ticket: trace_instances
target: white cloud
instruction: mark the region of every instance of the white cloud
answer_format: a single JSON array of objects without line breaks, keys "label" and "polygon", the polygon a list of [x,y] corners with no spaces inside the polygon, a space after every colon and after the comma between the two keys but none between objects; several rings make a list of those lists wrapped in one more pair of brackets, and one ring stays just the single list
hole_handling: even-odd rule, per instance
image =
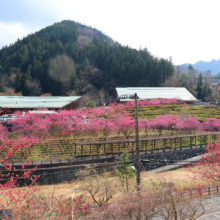
[{"label": "white cloud", "polygon": [[0,49],[2,46],[9,45],[9,44],[14,42],[18,39],[16,38],[20,38],[20,39],[27,35],[27,34],[31,32],[31,31],[26,29],[22,24],[18,23],[8,23],[10,24],[2,23],[0,21]]}]

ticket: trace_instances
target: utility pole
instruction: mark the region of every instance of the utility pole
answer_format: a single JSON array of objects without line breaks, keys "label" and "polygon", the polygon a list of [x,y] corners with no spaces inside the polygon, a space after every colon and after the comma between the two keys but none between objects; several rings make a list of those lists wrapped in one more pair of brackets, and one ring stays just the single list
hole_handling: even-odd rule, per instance
[{"label": "utility pole", "polygon": [[136,148],[136,179],[137,187],[137,191],[140,191],[140,161],[139,157],[140,159],[139,150],[139,140],[138,123],[138,118],[137,101],[137,93],[134,94],[135,102],[135,132]]}]

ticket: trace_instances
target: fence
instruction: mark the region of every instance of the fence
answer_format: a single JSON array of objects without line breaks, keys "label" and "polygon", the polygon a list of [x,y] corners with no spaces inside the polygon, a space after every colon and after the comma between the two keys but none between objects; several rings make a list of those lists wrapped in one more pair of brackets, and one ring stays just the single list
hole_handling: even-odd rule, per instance
[{"label": "fence", "polygon": [[185,191],[183,194],[183,195],[188,196],[198,195],[198,194],[200,195],[207,196],[215,194],[218,194],[220,189],[219,186],[210,186],[212,187],[202,188],[204,189],[193,190]]},{"label": "fence", "polygon": [[[185,147],[201,144],[207,144],[209,140],[211,142],[216,141],[218,137],[218,133],[210,133],[206,134],[201,134],[185,135],[165,137],[143,138],[139,139],[139,143],[140,151],[148,151],[158,149]],[[74,156],[78,156],[99,155],[112,154],[123,153],[126,148],[128,152],[135,152],[136,144],[135,139],[129,139],[125,140],[102,141],[98,142],[78,142],[74,144],[73,152]]]},{"label": "fence", "polygon": [[[82,160],[90,160],[94,158],[108,158],[115,157],[123,153],[125,149],[131,154],[135,153],[136,148],[136,144],[135,139],[117,140],[106,141],[86,142],[75,142],[74,139],[53,139],[55,140],[46,141],[35,145],[30,153],[29,160],[34,161],[57,160],[73,158],[73,161]],[[163,137],[141,138],[139,139],[139,143],[140,153],[145,153],[157,150],[163,150],[163,151],[171,149],[176,150],[186,147],[190,147],[194,145],[205,145],[209,142],[215,142],[218,138],[218,132],[214,132],[212,133],[205,133],[188,135],[168,136]],[[21,161],[25,159],[23,158],[17,159],[19,155],[15,154],[10,161]]]}]

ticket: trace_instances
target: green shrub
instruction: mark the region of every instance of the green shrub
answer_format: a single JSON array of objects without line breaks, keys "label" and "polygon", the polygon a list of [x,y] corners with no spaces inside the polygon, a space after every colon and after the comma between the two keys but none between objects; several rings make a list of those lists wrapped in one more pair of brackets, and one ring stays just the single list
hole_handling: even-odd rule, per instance
[{"label": "green shrub", "polygon": [[86,103],[86,107],[96,108],[94,107],[96,107],[96,103],[93,101],[89,101]]}]

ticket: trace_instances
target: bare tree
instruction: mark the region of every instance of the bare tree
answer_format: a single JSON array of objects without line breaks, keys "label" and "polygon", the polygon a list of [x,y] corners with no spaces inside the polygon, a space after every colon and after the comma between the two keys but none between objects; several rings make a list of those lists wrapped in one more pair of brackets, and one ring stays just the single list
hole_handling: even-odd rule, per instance
[{"label": "bare tree", "polygon": [[69,96],[76,96],[77,94],[75,90],[73,90],[69,92]]},{"label": "bare tree", "polygon": [[42,88],[40,84],[40,81],[36,79],[32,80],[34,81],[27,80],[25,83],[25,85],[29,91],[29,94],[35,96],[41,95],[42,91]]},{"label": "bare tree", "polygon": [[112,219],[123,220],[127,219],[138,220],[143,219],[150,220],[156,218],[156,219],[171,220],[169,219],[175,220],[196,219],[205,213],[205,207],[207,204],[207,199],[201,194],[201,189],[197,189],[193,191],[185,191],[180,187],[176,186],[172,183],[168,182],[162,182],[158,187],[158,184],[153,184],[147,188],[143,188],[139,194],[133,193],[126,194],[121,197],[117,199],[117,201],[110,204],[104,208],[100,208],[94,211],[87,219],[97,219],[101,220]]},{"label": "bare tree", "polygon": [[13,96],[22,96],[22,92],[20,92],[16,93],[15,90],[16,89],[11,88],[7,88],[6,90],[6,94],[4,95]]},{"label": "bare tree", "polygon": [[90,195],[93,201],[99,206],[101,206],[108,203],[111,198],[112,198],[116,191],[116,186],[112,180],[111,176],[109,173],[105,173],[101,175],[96,175],[86,178],[86,182],[82,187],[81,189],[84,191],[87,191]]},{"label": "bare tree", "polygon": [[178,65],[174,67],[175,73],[175,77],[176,75],[178,79],[180,79],[182,72],[187,72],[183,70],[185,69],[181,66],[179,65]]},{"label": "bare tree", "polygon": [[83,48],[91,42],[91,39],[90,41],[89,37],[81,35],[80,34],[77,42],[78,49],[79,48]]},{"label": "bare tree", "polygon": [[165,81],[163,85],[165,87],[181,87],[182,86],[182,82],[180,82],[176,76],[174,76],[170,78]]},{"label": "bare tree", "polygon": [[12,74],[8,79],[7,81],[7,85],[10,87],[14,87],[12,86],[15,85],[16,81],[16,74]]},{"label": "bare tree", "polygon": [[137,195],[137,193],[130,193],[132,194],[128,194],[124,195],[115,202],[111,203],[110,205],[104,208],[101,207],[93,212],[92,215],[86,217],[86,219],[108,220],[129,220],[127,219],[134,220],[138,220],[142,219],[149,220],[153,219],[156,215],[156,214],[155,210],[157,205],[157,201],[153,199],[154,198],[150,195],[144,195],[146,194]]},{"label": "bare tree", "polygon": [[171,218],[174,220],[179,220],[192,219],[192,217],[197,218],[201,216],[201,215],[205,213],[205,207],[206,201],[205,197],[203,197],[200,190],[188,191],[184,191],[179,187],[175,187],[174,184],[164,182],[161,186],[154,189],[154,195],[158,202],[158,204],[156,208],[156,212],[158,216],[165,220],[170,220]]},{"label": "bare tree", "polygon": [[99,91],[99,95],[101,100],[100,100],[102,104],[106,101],[103,100],[105,99],[105,95],[106,93],[104,89],[103,88]]},{"label": "bare tree", "polygon": [[77,94],[82,95],[89,93],[90,95],[90,96],[98,98],[97,97],[97,95],[99,91],[100,86],[104,86],[104,81],[105,83],[104,76],[103,71],[102,71],[91,65],[87,65],[83,70],[79,71],[78,77],[77,77],[75,85],[75,89],[77,93]]},{"label": "bare tree", "polygon": [[81,101],[82,99],[82,106],[85,106],[87,102],[91,100],[91,98],[90,94],[86,93],[88,94],[83,95]]}]

